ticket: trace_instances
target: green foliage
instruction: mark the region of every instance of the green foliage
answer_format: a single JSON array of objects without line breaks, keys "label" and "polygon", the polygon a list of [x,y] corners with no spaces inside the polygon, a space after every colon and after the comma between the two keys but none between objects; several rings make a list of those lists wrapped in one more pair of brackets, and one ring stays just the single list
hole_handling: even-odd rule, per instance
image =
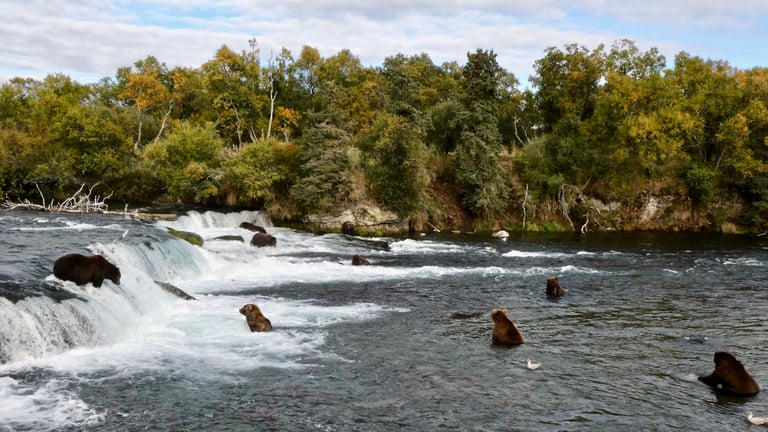
[{"label": "green foliage", "polygon": [[463,109],[458,115],[461,132],[452,161],[453,176],[459,188],[463,205],[475,215],[485,218],[492,218],[501,214],[506,207],[509,189],[499,164],[499,156],[502,149],[502,141],[498,126],[498,114],[497,110],[501,89],[502,70],[496,60],[496,56],[493,52],[478,50],[473,54],[468,54],[468,61],[463,69],[462,86],[464,90]]},{"label": "green foliage", "polygon": [[528,185],[530,194],[536,199],[542,199],[555,197],[561,185],[565,183],[565,178],[554,167],[554,165],[546,150],[547,143],[545,138],[537,138],[521,149],[514,160],[514,165],[522,183]]},{"label": "green foliage", "polygon": [[218,187],[221,177],[221,169],[223,142],[216,132],[212,125],[196,125],[186,122],[182,122],[173,128],[170,134],[166,137],[146,146],[143,153],[143,159],[148,168],[165,182],[169,197],[175,201],[186,202],[205,203],[208,199],[218,195]]},{"label": "green foliage", "polygon": [[434,149],[443,154],[447,154],[453,151],[460,139],[461,131],[460,117],[463,110],[462,106],[457,100],[447,100],[436,105],[431,108],[428,115],[431,122],[431,126],[428,131],[426,142]]},{"label": "green foliage", "polygon": [[322,123],[307,132],[300,157],[303,161],[301,178],[290,188],[291,195],[296,201],[300,208],[308,212],[328,212],[346,203],[353,189],[353,162],[349,151],[351,147],[350,136],[347,132],[329,123]]},{"label": "green foliage", "polygon": [[440,179],[442,196],[461,195],[463,209],[489,223],[507,211],[511,185],[527,185],[531,206],[555,199],[562,185],[574,185],[585,195],[633,203],[639,193],[685,193],[699,204],[714,205],[718,198],[738,193],[750,203],[744,221],[757,227],[765,224],[768,195],[763,184],[768,173],[768,68],[736,69],[723,60],[707,60],[680,52],[670,66],[654,47],[643,53],[628,39],[590,50],[576,44],[548,48],[535,63],[531,89],[519,91],[517,79],[498,65],[495,52],[479,49],[467,54],[466,62],[435,65],[427,54],[388,56],[381,67],[367,67],[348,49],[324,59],[316,48],[305,46],[296,60],[287,49],[263,58],[254,39],[248,51],[236,52],[224,46],[199,68],[169,68],[151,55],[117,71],[115,77],[84,86],[59,73],[40,80],[15,78],[0,85],[0,191],[12,198],[30,198],[61,191],[99,182],[119,198],[135,201],[171,200],[188,203],[238,198],[238,205],[283,207],[293,212],[331,211],[370,199],[404,214],[427,213],[438,205],[425,196],[431,178]]},{"label": "green foliage", "polygon": [[498,131],[496,119],[491,115],[491,111],[480,103],[474,103],[475,112],[466,112],[459,144],[453,156],[452,165],[453,175],[461,193],[462,201],[466,208],[476,215],[483,217],[496,217],[506,208],[509,189],[505,181],[499,163],[499,154],[501,150],[501,137]]},{"label": "green foliage", "polygon": [[233,156],[224,163],[223,174],[228,184],[238,192],[238,199],[241,203],[262,202],[272,200],[274,193],[272,187],[276,183],[285,179],[286,172],[278,163],[278,153],[275,149],[286,145],[274,139],[266,140],[266,139],[247,144]]},{"label": "green foliage", "polygon": [[379,202],[402,215],[410,215],[421,210],[426,186],[429,178],[426,167],[426,152],[422,139],[424,135],[423,129],[418,120],[387,113],[380,113],[373,125],[371,130],[363,139],[360,145],[365,161],[365,170],[370,183],[369,187],[373,197]]},{"label": "green foliage", "polygon": [[553,46],[545,50],[545,56],[534,63],[535,73],[530,79],[536,91],[536,103],[543,120],[543,129],[550,132],[563,117],[572,116],[580,120],[586,120],[592,115],[597,98],[599,82],[603,72],[604,55],[602,45],[590,53],[585,47],[574,44],[565,45],[565,52]]},{"label": "green foliage", "polygon": [[712,169],[702,165],[691,164],[684,172],[685,183],[688,188],[688,194],[695,203],[702,205],[706,205],[711,204],[716,195],[715,181],[717,177],[717,173]]}]

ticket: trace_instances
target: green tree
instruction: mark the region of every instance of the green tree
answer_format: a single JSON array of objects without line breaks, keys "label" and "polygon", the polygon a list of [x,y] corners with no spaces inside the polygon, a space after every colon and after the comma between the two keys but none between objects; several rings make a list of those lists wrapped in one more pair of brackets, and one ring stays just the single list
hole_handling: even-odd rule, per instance
[{"label": "green tree", "polygon": [[329,121],[323,121],[305,132],[302,142],[302,149],[299,157],[302,161],[302,169],[300,177],[290,189],[291,196],[294,198],[300,209],[306,212],[327,212],[349,204],[354,187],[354,181],[355,177],[353,159],[354,149],[352,145],[352,135]]},{"label": "green tree", "polygon": [[499,157],[502,150],[502,139],[498,129],[497,107],[500,95],[500,82],[504,72],[497,62],[495,52],[478,50],[474,53],[467,53],[468,60],[463,69],[462,82],[464,111],[461,115],[461,133],[452,161],[453,172],[461,193],[462,201],[467,208],[478,216],[490,218],[497,216],[505,209],[509,192],[508,187],[499,164]]},{"label": "green tree", "polygon": [[210,109],[205,119],[215,123],[219,133],[227,143],[235,147],[242,147],[244,142],[253,141],[258,137],[266,134],[266,130],[259,127],[266,124],[263,114],[264,108],[268,106],[268,99],[265,93],[260,89],[261,69],[258,50],[253,43],[251,51],[238,54],[223,45],[217,52],[213,59],[202,65],[202,83],[209,98]]},{"label": "green tree", "polygon": [[210,199],[217,197],[222,173],[221,166],[223,157],[222,152],[225,145],[211,124],[197,125],[186,121],[172,127],[168,135],[146,146],[143,153],[144,162],[148,170],[165,182],[169,198],[180,203],[188,202],[205,203]]},{"label": "green tree", "polygon": [[325,113],[334,117],[334,122],[353,134],[363,130],[370,125],[378,110],[383,108],[383,98],[375,69],[363,67],[358,57],[354,56],[350,51],[345,49],[333,56],[323,60],[317,70],[318,91],[316,97],[319,103],[315,104],[318,113]]},{"label": "green tree", "polygon": [[421,210],[429,177],[425,164],[426,158],[426,150],[423,143],[424,125],[414,108],[410,117],[382,112],[378,115],[369,133],[363,138],[361,146],[365,163],[365,168],[372,196],[383,205],[403,215],[412,215]]},{"label": "green tree", "polygon": [[603,45],[590,52],[586,48],[573,44],[565,46],[565,52],[553,46],[545,50],[545,56],[534,63],[535,72],[530,80],[536,92],[536,103],[542,117],[542,126],[545,132],[551,131],[560,120],[568,116],[574,117],[580,121],[589,118],[593,113],[597,97],[600,80],[603,76],[604,65]]},{"label": "green tree", "polygon": [[284,180],[287,173],[280,167],[278,155],[274,148],[285,145],[273,139],[259,139],[254,142],[246,144],[243,148],[225,162],[223,168],[223,177],[229,186],[237,192],[238,202],[245,204],[257,203],[263,205],[274,198],[273,185]]}]

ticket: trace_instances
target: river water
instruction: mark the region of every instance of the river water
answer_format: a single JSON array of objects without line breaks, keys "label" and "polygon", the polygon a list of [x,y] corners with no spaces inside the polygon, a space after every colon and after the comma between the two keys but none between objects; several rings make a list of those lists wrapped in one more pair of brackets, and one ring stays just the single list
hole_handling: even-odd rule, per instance
[{"label": "river water", "polygon": [[[0,372],[0,431],[451,431],[748,430],[745,411],[768,417],[768,392],[747,398],[721,397],[695,378],[713,371],[713,352],[726,349],[738,357],[762,388],[768,388],[768,238],[702,234],[615,233],[578,235],[513,235],[507,242],[473,234],[430,234],[425,236],[369,238],[314,234],[274,226],[260,212],[189,212],[172,222],[143,222],[119,216],[2,211],[0,215]],[[61,281],[51,275],[54,259],[71,252],[103,255],[122,269],[121,286],[106,280],[100,289]],[[491,309],[506,308],[527,341],[511,349],[491,346]],[[238,308],[255,302],[273,324],[274,332],[250,333]],[[255,222],[277,238],[275,248],[254,248],[247,243],[253,233],[237,227],[241,221]],[[202,249],[169,236],[166,227],[199,233],[206,240]],[[556,276],[568,293],[557,301],[545,297],[546,278]],[[169,282],[197,298],[190,302],[167,293],[155,281]],[[367,256],[371,266],[351,266],[352,254]],[[241,235],[246,242],[216,240],[222,235]],[[527,358],[543,365],[535,371],[526,369]]]}]

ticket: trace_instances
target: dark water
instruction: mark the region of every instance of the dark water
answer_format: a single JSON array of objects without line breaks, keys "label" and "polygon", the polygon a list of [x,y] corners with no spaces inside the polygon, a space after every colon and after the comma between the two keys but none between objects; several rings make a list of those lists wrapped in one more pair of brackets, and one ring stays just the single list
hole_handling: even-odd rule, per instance
[{"label": "dark water", "polygon": [[[174,227],[201,233],[207,240],[202,252],[165,235],[162,226],[106,216],[49,216],[46,222],[35,222],[36,213],[0,213],[0,245],[11,252],[0,260],[0,284],[7,293],[18,287],[44,294],[62,287],[48,271],[55,257],[74,248],[103,253],[122,266],[125,281],[120,288],[105,283],[104,291],[64,284],[63,289],[82,298],[42,301],[49,317],[74,304],[102,305],[79,313],[89,322],[106,322],[109,330],[76,344],[48,343],[44,351],[0,365],[0,396],[13,404],[0,409],[0,430],[341,431],[450,430],[465,431],[748,430],[745,411],[768,417],[766,393],[748,398],[721,397],[695,379],[713,370],[712,355],[719,350],[732,351],[764,389],[768,383],[768,279],[768,239],[721,235],[659,234],[517,235],[504,243],[477,235],[432,235],[416,238],[359,239],[336,235],[319,236],[268,226],[279,245],[267,251],[211,239],[220,234],[248,233],[234,229],[237,218],[252,219],[253,215],[206,214],[177,222]],[[492,347],[490,310],[504,307],[526,337],[526,344],[511,348]],[[256,301],[276,328],[271,334],[249,334],[235,308]],[[169,280],[199,298],[195,303],[167,297],[147,288],[153,279]],[[38,307],[28,299],[14,302],[0,300],[0,323],[19,330],[17,310]],[[569,293],[557,301],[545,298],[546,278],[556,275]],[[347,263],[353,253],[363,253],[374,265],[360,269]],[[126,309],[123,298],[128,298],[129,317],[110,325],[113,311]],[[126,227],[132,231],[125,244],[112,242]],[[537,371],[526,370],[527,358],[543,364]],[[21,349],[6,341],[5,350]]]}]

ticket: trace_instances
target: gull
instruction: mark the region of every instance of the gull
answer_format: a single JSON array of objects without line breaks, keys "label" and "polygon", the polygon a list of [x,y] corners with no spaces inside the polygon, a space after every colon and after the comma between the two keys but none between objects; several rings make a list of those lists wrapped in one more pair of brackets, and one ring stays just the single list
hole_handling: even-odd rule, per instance
[{"label": "gull", "polygon": [[752,412],[751,411],[746,413],[747,414],[747,418],[750,423],[757,425],[763,425],[768,424],[768,418],[754,417]]},{"label": "gull", "polygon": [[527,368],[530,370],[534,370],[538,369],[541,365],[541,363],[535,363],[528,359],[527,362]]},{"label": "gull", "polygon": [[125,239],[129,231],[129,229],[126,229],[120,237],[114,240],[114,242],[121,241]]}]

